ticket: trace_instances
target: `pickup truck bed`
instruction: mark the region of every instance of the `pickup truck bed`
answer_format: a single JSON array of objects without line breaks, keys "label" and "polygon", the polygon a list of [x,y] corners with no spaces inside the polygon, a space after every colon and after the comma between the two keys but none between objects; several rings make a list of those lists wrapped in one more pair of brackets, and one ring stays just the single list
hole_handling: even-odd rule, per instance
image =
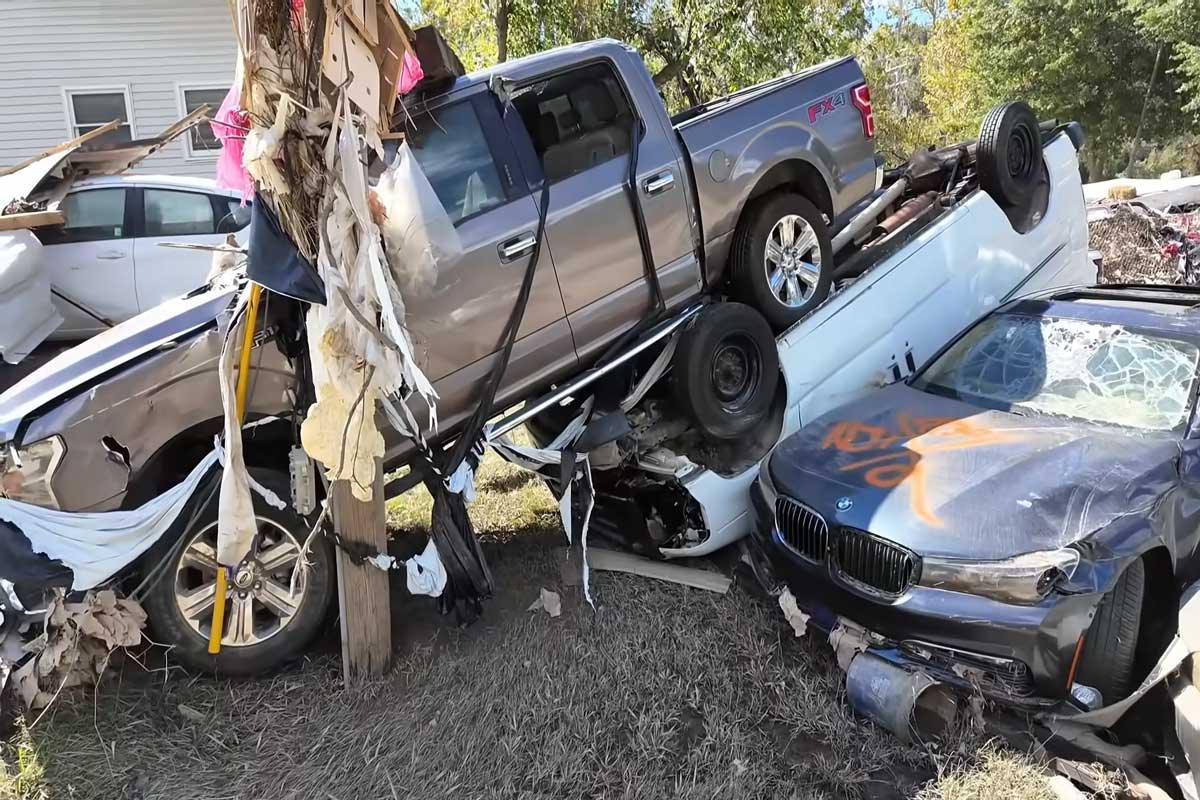
[{"label": "pickup truck bed", "polygon": [[[828,61],[746,89],[677,114],[670,119],[682,143],[695,184],[696,202],[709,262],[718,269],[709,269],[712,279],[728,259],[730,239],[747,202],[785,184],[803,187],[803,192],[833,223],[876,187],[876,167],[873,141],[864,134],[864,113],[855,106],[854,87],[865,86],[859,66],[851,56]],[[758,121],[754,126],[745,126],[747,116]]]}]

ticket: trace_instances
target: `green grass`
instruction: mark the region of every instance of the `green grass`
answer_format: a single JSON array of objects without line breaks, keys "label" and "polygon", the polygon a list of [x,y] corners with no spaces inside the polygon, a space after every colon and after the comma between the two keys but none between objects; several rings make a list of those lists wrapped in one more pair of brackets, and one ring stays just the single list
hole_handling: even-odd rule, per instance
[{"label": "green grass", "polygon": [[[1038,800],[1048,795],[1034,763],[1023,756],[985,746],[968,726],[940,748],[909,746],[852,714],[831,650],[823,640],[795,639],[775,604],[759,601],[740,577],[726,596],[626,575],[593,574],[594,611],[562,580],[563,541],[554,500],[542,485],[489,456],[479,475],[480,497],[471,510],[498,587],[479,622],[459,629],[427,599],[408,597],[397,575],[393,619],[396,659],[391,673],[364,686],[343,687],[335,632],[306,661],[272,677],[238,682],[189,676],[168,666],[149,673],[132,660],[106,677],[98,692],[67,694],[36,727],[0,750],[1,798],[305,798],[368,800],[379,798],[832,798],[954,800],[979,797]],[[389,520],[398,538],[427,526],[429,497],[416,493],[389,503]],[[525,611],[544,586],[563,595],[562,617]]]}]

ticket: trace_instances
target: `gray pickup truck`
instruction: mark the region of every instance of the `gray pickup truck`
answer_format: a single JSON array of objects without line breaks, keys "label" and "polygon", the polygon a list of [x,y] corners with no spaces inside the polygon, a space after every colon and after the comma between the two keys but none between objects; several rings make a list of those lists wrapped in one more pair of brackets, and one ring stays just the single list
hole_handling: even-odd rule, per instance
[{"label": "gray pickup truck", "polygon": [[[497,409],[523,401],[588,369],[652,309],[651,268],[661,293],[664,319],[706,297],[716,301],[693,321],[711,352],[711,366],[688,371],[684,402],[702,402],[734,422],[767,412],[776,396],[778,364],[773,336],[825,300],[833,269],[830,230],[878,186],[871,109],[863,74],[853,58],[836,60],[745,90],[670,118],[639,55],[616,41],[599,41],[553,50],[457,79],[440,93],[409,104],[407,141],[458,231],[465,257],[440,273],[433,295],[410,302],[407,317],[421,365],[439,393],[440,438],[452,439],[478,404],[478,390],[497,362],[497,346],[535,248],[542,186],[548,188],[548,211],[528,305],[496,400]],[[217,365],[234,289],[180,297],[95,337],[54,360],[0,396],[0,492],[9,498],[70,511],[99,511],[134,507],[176,483],[207,453],[222,424]],[[315,558],[315,575],[287,605],[268,595],[251,598],[253,628],[230,632],[216,660],[205,654],[214,581],[206,555],[215,532],[215,509],[209,505],[192,540],[171,550],[173,562],[151,589],[146,603],[157,630],[189,665],[235,673],[265,669],[303,648],[321,621],[333,585],[328,554]],[[280,420],[247,432],[247,464],[287,494],[288,450],[296,443],[293,422],[306,394],[302,350],[296,344],[297,304],[275,297],[261,317],[247,412],[251,418]],[[294,512],[265,508],[259,513],[275,554],[263,586],[291,569],[312,523]],[[388,440],[388,470],[406,463],[412,445],[393,433]],[[744,423],[724,430],[727,440],[746,429]]]}]

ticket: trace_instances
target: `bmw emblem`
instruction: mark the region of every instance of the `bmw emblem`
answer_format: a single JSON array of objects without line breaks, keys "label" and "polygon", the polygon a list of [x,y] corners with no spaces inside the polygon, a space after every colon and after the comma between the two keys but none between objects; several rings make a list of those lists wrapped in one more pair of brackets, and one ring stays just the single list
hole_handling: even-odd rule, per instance
[{"label": "bmw emblem", "polygon": [[847,497],[841,497],[836,501],[835,506],[838,511],[844,512],[850,510],[853,506],[853,502],[851,498]]}]

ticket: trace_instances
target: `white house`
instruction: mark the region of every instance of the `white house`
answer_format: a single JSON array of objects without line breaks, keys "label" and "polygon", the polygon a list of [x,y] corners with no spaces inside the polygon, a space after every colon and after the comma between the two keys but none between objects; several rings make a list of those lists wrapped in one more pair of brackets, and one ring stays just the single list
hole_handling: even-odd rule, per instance
[{"label": "white house", "polygon": [[[226,0],[3,0],[0,30],[0,167],[11,165],[115,118],[127,123],[108,135],[125,139],[152,136],[204,102],[216,110],[232,82],[237,50]],[[139,172],[214,177],[218,145],[206,124],[172,142],[138,166]]]}]

